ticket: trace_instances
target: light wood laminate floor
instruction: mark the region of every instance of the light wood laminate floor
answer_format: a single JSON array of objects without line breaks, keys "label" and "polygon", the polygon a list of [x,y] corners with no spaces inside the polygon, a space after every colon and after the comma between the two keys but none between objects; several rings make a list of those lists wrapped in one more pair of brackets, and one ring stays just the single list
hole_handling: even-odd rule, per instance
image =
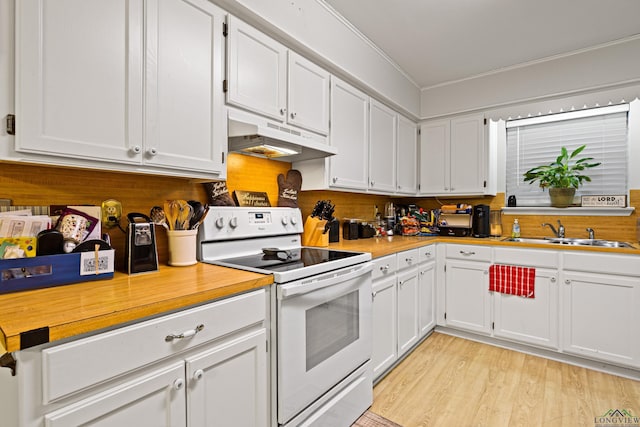
[{"label": "light wood laminate floor", "polygon": [[405,427],[424,426],[554,426],[596,426],[595,419],[611,409],[625,409],[635,416],[640,416],[640,382],[484,344],[439,333],[433,333],[410,355],[374,387],[374,402],[370,410]]}]

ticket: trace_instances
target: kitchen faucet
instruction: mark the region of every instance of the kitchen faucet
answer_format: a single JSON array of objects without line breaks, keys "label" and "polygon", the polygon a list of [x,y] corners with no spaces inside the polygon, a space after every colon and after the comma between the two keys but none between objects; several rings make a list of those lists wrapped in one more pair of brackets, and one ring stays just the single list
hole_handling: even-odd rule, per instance
[{"label": "kitchen faucet", "polygon": [[548,223],[542,223],[541,225],[542,227],[549,226],[549,227],[556,236],[558,238],[564,238],[565,236],[565,228],[562,224],[560,220],[557,220],[558,226],[558,230],[556,230],[554,226],[552,224]]},{"label": "kitchen faucet", "polygon": [[590,241],[595,239],[594,230],[591,228],[586,228],[587,233],[588,232]]}]

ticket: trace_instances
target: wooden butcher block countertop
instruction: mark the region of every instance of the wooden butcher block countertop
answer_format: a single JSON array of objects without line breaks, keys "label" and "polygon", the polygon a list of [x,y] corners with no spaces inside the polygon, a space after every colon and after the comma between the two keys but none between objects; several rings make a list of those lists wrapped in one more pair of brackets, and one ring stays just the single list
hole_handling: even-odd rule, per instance
[{"label": "wooden butcher block countertop", "polygon": [[1,347],[10,352],[26,348],[21,343],[21,334],[34,333],[39,341],[48,333],[49,342],[180,309],[270,285],[273,281],[273,276],[254,273],[200,263],[193,266],[183,267],[160,266],[159,271],[137,275],[132,275],[116,272],[113,279],[79,283],[41,289],[10,293],[0,295],[0,354],[4,353]]},{"label": "wooden butcher block countertop", "polygon": [[371,253],[373,258],[376,258],[407,250],[413,249],[433,243],[450,243],[476,245],[486,245],[519,248],[528,248],[558,250],[574,250],[605,253],[627,254],[640,255],[640,248],[637,244],[633,244],[634,248],[619,248],[597,247],[570,245],[557,245],[541,243],[542,244],[502,241],[503,238],[444,237],[438,236],[388,236],[386,237],[376,237],[364,239],[348,240],[342,240],[336,243],[331,243],[329,248],[339,250],[364,251]]},{"label": "wooden butcher block countertop", "polygon": [[[49,288],[4,294],[0,294],[0,356],[5,351],[17,351],[28,346],[21,344],[21,335],[35,332],[37,343],[58,340],[181,309],[270,285],[273,281],[273,276],[199,263],[189,267],[175,267],[161,266],[158,272],[130,276],[116,271],[113,279],[79,283]],[[369,252],[376,258],[434,243],[451,243],[562,250],[575,250],[640,255],[640,250],[636,244],[633,249],[574,246],[504,242],[499,238],[464,238],[431,236],[391,236],[353,240],[343,240],[329,245],[331,249]],[[43,333],[47,334],[46,340],[41,339]]]}]

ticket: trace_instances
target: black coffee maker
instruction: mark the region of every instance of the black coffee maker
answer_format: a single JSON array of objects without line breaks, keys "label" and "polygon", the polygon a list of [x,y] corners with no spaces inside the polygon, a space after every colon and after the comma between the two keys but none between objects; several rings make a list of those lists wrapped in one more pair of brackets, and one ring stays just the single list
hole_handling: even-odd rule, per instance
[{"label": "black coffee maker", "polygon": [[479,238],[488,237],[490,236],[490,206],[486,205],[476,205],[473,210],[472,227],[472,235]]}]

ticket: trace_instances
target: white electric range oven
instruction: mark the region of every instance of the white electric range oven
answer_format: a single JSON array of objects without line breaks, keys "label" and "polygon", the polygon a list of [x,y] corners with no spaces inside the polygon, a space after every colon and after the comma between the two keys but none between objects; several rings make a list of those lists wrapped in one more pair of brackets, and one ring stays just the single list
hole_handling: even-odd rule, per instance
[{"label": "white electric range oven", "polygon": [[372,347],[372,325],[371,254],[301,246],[302,220],[300,210],[291,208],[260,208],[212,207],[199,232],[198,259],[203,262],[274,275],[271,309],[272,365],[272,381],[276,382],[273,390],[277,396],[272,407],[274,414],[274,424],[285,426],[350,426],[372,403],[372,369],[370,363]]}]

